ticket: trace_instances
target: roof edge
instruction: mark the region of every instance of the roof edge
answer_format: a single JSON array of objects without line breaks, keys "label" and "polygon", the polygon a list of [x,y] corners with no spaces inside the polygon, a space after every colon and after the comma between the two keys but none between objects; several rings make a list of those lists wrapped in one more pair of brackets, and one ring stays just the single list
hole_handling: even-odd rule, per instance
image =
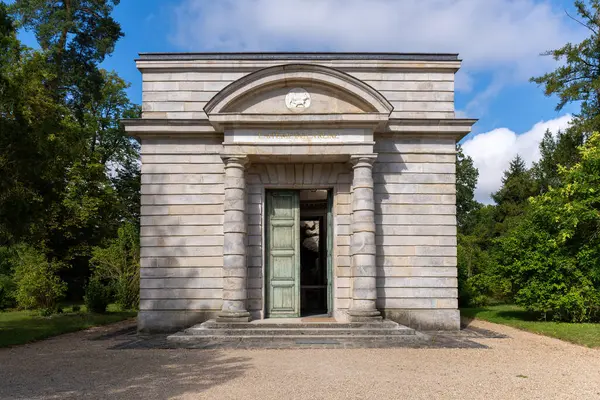
[{"label": "roof edge", "polygon": [[412,61],[420,61],[453,62],[460,61],[458,53],[404,53],[382,52],[272,52],[147,52],[145,53],[139,53],[139,58],[135,61],[176,61],[209,60],[351,60]]}]

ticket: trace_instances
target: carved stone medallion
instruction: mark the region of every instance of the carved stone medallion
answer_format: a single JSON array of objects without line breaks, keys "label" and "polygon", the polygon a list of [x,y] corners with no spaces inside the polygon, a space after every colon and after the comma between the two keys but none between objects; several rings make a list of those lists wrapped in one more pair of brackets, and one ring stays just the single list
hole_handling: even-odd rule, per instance
[{"label": "carved stone medallion", "polygon": [[311,97],[309,93],[305,89],[301,88],[294,88],[290,90],[286,96],[285,101],[287,108],[294,112],[301,112],[310,107],[311,101]]}]

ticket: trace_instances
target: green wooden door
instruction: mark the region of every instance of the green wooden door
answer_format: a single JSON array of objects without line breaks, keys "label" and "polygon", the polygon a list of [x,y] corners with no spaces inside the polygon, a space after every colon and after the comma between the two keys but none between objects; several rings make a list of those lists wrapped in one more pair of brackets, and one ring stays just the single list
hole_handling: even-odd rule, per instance
[{"label": "green wooden door", "polygon": [[299,195],[298,191],[282,190],[276,191],[267,191],[266,214],[267,250],[266,254],[267,264],[267,303],[266,310],[269,317],[300,317],[300,267],[299,236]]}]

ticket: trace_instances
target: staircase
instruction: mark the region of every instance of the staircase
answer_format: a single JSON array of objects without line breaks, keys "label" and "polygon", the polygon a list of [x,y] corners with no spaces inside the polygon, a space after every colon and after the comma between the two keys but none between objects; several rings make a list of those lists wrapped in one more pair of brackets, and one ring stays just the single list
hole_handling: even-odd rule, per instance
[{"label": "staircase", "polygon": [[332,319],[323,319],[323,322],[314,322],[314,318],[308,322],[301,319],[269,319],[253,321],[248,323],[219,323],[214,320],[210,320],[167,337],[167,342],[174,347],[197,347],[201,348],[212,347],[270,348],[313,347],[395,347],[409,345],[423,339],[414,330],[391,321],[386,320],[375,322],[347,323],[339,323]]}]

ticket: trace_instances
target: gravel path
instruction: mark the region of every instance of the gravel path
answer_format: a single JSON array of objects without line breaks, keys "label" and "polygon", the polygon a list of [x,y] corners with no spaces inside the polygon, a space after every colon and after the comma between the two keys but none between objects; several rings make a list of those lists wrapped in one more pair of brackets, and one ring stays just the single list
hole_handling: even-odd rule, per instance
[{"label": "gravel path", "polygon": [[0,399],[282,399],[552,399],[600,399],[600,350],[593,350],[552,339],[477,320],[473,326],[506,334],[508,338],[480,338],[470,339],[489,347],[476,349],[303,349],[281,350],[244,350],[122,349],[123,335],[115,331],[129,327],[126,323],[66,335],[29,345],[0,350]]}]

